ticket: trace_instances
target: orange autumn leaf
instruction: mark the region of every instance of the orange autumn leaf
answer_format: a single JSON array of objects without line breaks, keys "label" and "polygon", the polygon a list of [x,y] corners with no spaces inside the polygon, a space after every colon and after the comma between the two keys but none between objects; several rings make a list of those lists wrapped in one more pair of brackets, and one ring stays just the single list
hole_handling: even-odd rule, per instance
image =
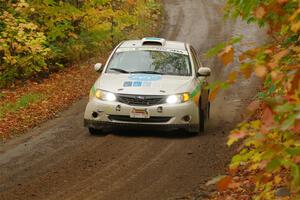
[{"label": "orange autumn leaf", "polygon": [[216,97],[216,96],[221,89],[220,85],[219,87],[218,85],[217,87],[213,89],[210,93],[209,98],[210,101],[213,101]]},{"label": "orange autumn leaf", "polygon": [[274,182],[277,186],[278,185],[281,183],[282,183],[283,180],[282,179],[279,175],[276,175],[274,178]]},{"label": "orange autumn leaf", "polygon": [[298,163],[300,163],[300,156],[296,156],[293,158],[293,162]]},{"label": "orange autumn leaf", "polygon": [[257,56],[256,55],[260,50],[261,52],[261,48],[255,48],[248,50],[244,53],[250,56],[251,57]]},{"label": "orange autumn leaf", "polygon": [[293,131],[297,133],[300,132],[300,120],[297,120],[295,127],[294,126]]},{"label": "orange autumn leaf", "polygon": [[256,56],[256,54],[262,49],[258,48],[253,48],[249,50],[246,50],[248,51],[242,53],[239,57],[239,61],[241,61],[241,62],[247,59],[250,59]]},{"label": "orange autumn leaf", "polygon": [[290,18],[291,23],[292,22],[291,26],[291,30],[296,33],[297,32],[300,30],[300,23],[298,19],[297,21],[297,17],[298,17],[300,13],[300,9],[299,9],[297,10],[296,10]]},{"label": "orange autumn leaf", "polygon": [[247,79],[251,77],[252,71],[253,73],[252,65],[248,64],[243,64],[240,69],[241,74]]},{"label": "orange autumn leaf", "polygon": [[237,174],[239,170],[240,169],[236,166],[229,166],[229,170],[228,171],[231,176],[233,176]]},{"label": "orange autumn leaf", "polygon": [[276,67],[277,65],[277,63],[275,62],[271,62],[267,64],[268,68],[272,69]]},{"label": "orange autumn leaf", "polygon": [[72,32],[69,32],[68,34],[69,36],[75,38],[73,39],[78,39],[79,38],[77,34]]},{"label": "orange autumn leaf", "polygon": [[294,23],[291,27],[291,30],[294,32],[298,32],[300,29],[300,22],[296,22],[298,23]]},{"label": "orange autumn leaf", "polygon": [[233,182],[229,184],[228,187],[230,189],[237,189],[241,187],[242,183],[240,182]]},{"label": "orange autumn leaf", "polygon": [[199,105],[199,101],[201,94],[201,92],[197,93],[197,94],[198,95],[194,96],[193,100],[196,105]]},{"label": "orange autumn leaf", "polygon": [[264,123],[264,125],[269,126],[273,125],[275,122],[273,117],[274,117],[272,110],[268,107],[266,107],[263,112],[262,116],[262,120]]},{"label": "orange autumn leaf", "polygon": [[295,11],[292,16],[291,15],[289,20],[291,21],[296,19],[300,12],[300,9],[299,9]]},{"label": "orange autumn leaf", "polygon": [[260,106],[261,102],[258,100],[254,100],[256,101],[253,101],[248,105],[247,110],[250,110],[248,111],[253,112],[257,110]]},{"label": "orange autumn leaf", "polygon": [[266,67],[262,65],[258,65],[255,67],[255,71],[254,69],[256,76],[257,76],[261,78],[265,77],[267,73],[268,72]]},{"label": "orange autumn leaf", "polygon": [[262,183],[267,183],[268,182],[273,178],[271,174],[269,173],[264,173],[263,175],[262,173],[261,180]]},{"label": "orange autumn leaf", "polygon": [[233,62],[234,60],[234,49],[232,45],[230,45],[226,47],[222,52],[218,54],[218,56],[222,62],[225,66]]},{"label": "orange autumn leaf", "polygon": [[285,49],[287,50],[283,50],[274,55],[272,61],[267,64],[269,68],[273,69],[273,68],[277,67],[281,59],[289,53],[289,50]]},{"label": "orange autumn leaf", "polygon": [[241,139],[247,136],[247,133],[242,131],[236,131],[232,132],[229,136],[229,138],[237,140]]},{"label": "orange autumn leaf", "polygon": [[266,11],[264,7],[261,6],[259,7],[255,10],[255,14],[256,18],[261,19],[266,15]]},{"label": "orange autumn leaf", "polygon": [[136,0],[127,0],[127,3],[130,5],[134,5],[136,2]]},{"label": "orange autumn leaf", "polygon": [[235,83],[238,76],[238,73],[235,71],[234,71],[230,73],[227,80],[228,80],[228,82],[232,84]]},{"label": "orange autumn leaf", "polygon": [[286,66],[282,66],[282,70],[294,70],[299,68],[299,66],[295,65],[284,65]]},{"label": "orange autumn leaf", "polygon": [[223,191],[227,189],[232,182],[232,177],[228,176],[227,176],[223,178],[217,183],[217,187],[219,191]]},{"label": "orange autumn leaf", "polygon": [[294,76],[292,81],[291,82],[291,86],[289,90],[289,94],[292,94],[297,91],[300,87],[300,73],[299,73]]},{"label": "orange autumn leaf", "polygon": [[249,59],[249,55],[248,55],[244,53],[240,55],[239,58],[240,63],[241,62],[247,59],[248,57]]},{"label": "orange autumn leaf", "polygon": [[288,49],[284,49],[286,50],[283,50],[279,52],[273,56],[274,61],[276,61],[278,63],[282,58],[288,54],[289,50]]},{"label": "orange autumn leaf", "polygon": [[272,80],[275,81],[282,81],[283,78],[284,80],[284,74],[280,72],[278,72],[272,71],[271,74]]}]

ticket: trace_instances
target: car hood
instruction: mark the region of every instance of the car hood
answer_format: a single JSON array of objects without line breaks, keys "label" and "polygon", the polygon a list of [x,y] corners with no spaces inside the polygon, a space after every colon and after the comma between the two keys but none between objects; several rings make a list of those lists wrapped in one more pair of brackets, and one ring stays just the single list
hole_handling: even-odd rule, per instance
[{"label": "car hood", "polygon": [[141,74],[102,74],[96,82],[95,85],[96,88],[108,91],[115,93],[130,94],[158,95],[164,95],[180,93],[187,92],[192,83],[193,77],[189,76],[175,76],[163,75]]}]

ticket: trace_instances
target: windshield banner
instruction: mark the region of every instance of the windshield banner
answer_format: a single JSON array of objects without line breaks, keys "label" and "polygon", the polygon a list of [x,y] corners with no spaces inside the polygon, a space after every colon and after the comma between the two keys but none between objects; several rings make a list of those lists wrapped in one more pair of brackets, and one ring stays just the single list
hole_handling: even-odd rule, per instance
[{"label": "windshield banner", "polygon": [[188,55],[188,52],[186,51],[175,49],[168,49],[160,47],[136,47],[132,48],[121,48],[117,49],[116,53],[117,52],[121,52],[136,51],[155,51],[170,52],[179,54]]}]

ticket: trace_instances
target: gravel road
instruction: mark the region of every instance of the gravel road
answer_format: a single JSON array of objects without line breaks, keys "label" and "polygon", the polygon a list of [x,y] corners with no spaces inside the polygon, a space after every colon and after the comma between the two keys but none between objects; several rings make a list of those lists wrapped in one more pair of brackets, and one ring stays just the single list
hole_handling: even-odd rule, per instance
[{"label": "gravel road", "polygon": [[[129,132],[115,131],[103,136],[91,136],[83,126],[83,113],[87,102],[86,98],[77,102],[55,119],[49,121],[21,136],[5,143],[0,145],[0,200],[13,199],[107,199],[111,200],[140,199],[174,199],[182,197],[194,189],[201,186],[212,177],[225,172],[232,152],[225,146],[227,133],[241,118],[241,114],[246,104],[253,96],[257,87],[253,80],[247,81],[239,80],[237,85],[233,88],[220,94],[212,105],[212,114],[205,133],[197,136],[188,136],[181,132],[173,132],[133,131]],[[233,36],[243,33],[247,34],[247,39],[256,41],[262,37],[255,27],[246,26],[238,22],[224,21],[222,11],[223,7],[221,2],[216,0],[165,0],[166,21],[162,36],[168,39],[186,41],[192,44],[202,54],[210,47]],[[205,64],[213,69],[214,74],[211,79],[222,79],[236,67],[232,66],[223,70],[217,60],[204,60]]]}]

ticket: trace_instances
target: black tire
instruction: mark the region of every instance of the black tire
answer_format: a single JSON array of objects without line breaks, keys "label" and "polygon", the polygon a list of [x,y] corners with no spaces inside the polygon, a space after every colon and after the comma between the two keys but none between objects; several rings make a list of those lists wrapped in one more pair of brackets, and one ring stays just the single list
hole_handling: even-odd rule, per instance
[{"label": "black tire", "polygon": [[92,135],[97,135],[101,133],[101,131],[93,128],[89,128],[89,133]]},{"label": "black tire", "polygon": [[201,109],[201,106],[199,109],[199,130],[200,132],[204,132],[205,126],[205,114],[204,110]]},{"label": "black tire", "polygon": [[210,110],[211,104],[212,103],[208,102],[207,109],[207,119],[210,119]]}]

